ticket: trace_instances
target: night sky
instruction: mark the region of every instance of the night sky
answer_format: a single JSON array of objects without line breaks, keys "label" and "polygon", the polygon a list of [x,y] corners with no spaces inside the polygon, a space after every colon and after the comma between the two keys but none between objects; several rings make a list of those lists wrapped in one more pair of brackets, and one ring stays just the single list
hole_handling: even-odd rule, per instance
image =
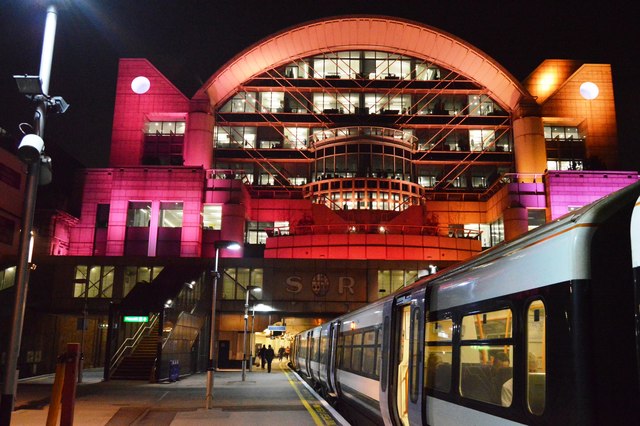
[{"label": "night sky", "polygon": [[[236,54],[269,35],[291,26],[325,17],[360,14],[383,15],[413,20],[446,31],[476,46],[495,59],[521,81],[545,59],[573,59],[612,64],[621,151],[621,167],[627,170],[640,170],[640,142],[636,137],[640,131],[640,120],[634,108],[640,93],[637,88],[640,41],[640,27],[636,15],[616,1],[587,2],[547,1],[363,1],[359,0],[325,1],[320,0],[276,1],[110,0],[66,0],[59,12],[50,94],[63,96],[72,107],[63,115],[48,115],[44,142],[64,149],[87,167],[102,167],[108,165],[108,158],[118,59],[122,57],[145,57],[187,96],[191,97],[210,76]],[[18,123],[32,122],[34,106],[18,92],[12,74],[38,74],[46,9],[42,0],[0,0],[0,127],[19,138]]]}]

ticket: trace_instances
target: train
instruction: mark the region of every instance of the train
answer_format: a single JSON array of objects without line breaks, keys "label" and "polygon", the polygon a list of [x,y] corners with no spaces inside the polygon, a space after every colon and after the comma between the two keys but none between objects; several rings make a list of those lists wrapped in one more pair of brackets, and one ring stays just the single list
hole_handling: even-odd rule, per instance
[{"label": "train", "polygon": [[386,297],[294,336],[291,366],[354,424],[417,425],[582,425],[640,424],[640,182],[636,182],[602,199],[449,268],[424,277]]}]

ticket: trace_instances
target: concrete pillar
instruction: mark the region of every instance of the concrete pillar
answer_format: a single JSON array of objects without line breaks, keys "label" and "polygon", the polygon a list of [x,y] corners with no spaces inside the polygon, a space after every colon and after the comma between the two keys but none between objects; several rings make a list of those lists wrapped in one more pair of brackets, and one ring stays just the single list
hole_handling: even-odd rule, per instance
[{"label": "concrete pillar", "polygon": [[188,116],[183,150],[184,162],[184,166],[201,166],[205,169],[211,169],[213,162],[213,130],[214,120],[211,114],[204,112],[191,112]]},{"label": "concrete pillar", "polygon": [[505,241],[510,241],[528,231],[528,213],[526,208],[521,206],[515,206],[506,209],[503,214],[505,235]]},{"label": "concrete pillar", "polygon": [[[547,167],[546,148],[542,118],[534,116],[516,118],[513,123],[515,161],[516,167],[516,172],[520,174],[543,174]],[[533,176],[529,177],[524,177],[518,182],[533,182]]]},{"label": "concrete pillar", "polygon": [[[221,240],[236,241],[243,245],[244,239],[246,208],[244,204],[224,204],[222,207],[221,230]],[[234,251],[229,250],[224,253],[224,257],[242,257],[242,250]]]},{"label": "concrete pillar", "polygon": [[156,256],[158,236],[158,228],[160,224],[160,201],[154,200],[156,201],[152,201],[150,222],[149,227],[148,255],[150,257],[154,257]]}]

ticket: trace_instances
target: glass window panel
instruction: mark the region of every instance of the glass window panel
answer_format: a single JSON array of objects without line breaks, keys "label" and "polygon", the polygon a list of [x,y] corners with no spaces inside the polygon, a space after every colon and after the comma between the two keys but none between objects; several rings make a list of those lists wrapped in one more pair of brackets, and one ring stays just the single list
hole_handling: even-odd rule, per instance
[{"label": "glass window panel", "polygon": [[160,205],[160,226],[163,227],[175,228],[182,227],[183,213],[183,202],[161,202]]},{"label": "glass window panel", "polygon": [[362,369],[363,373],[370,375],[375,374],[375,347],[365,347],[363,350],[363,358]]},{"label": "glass window panel", "polygon": [[236,286],[235,282],[233,278],[229,276],[229,273],[235,273],[234,269],[225,269],[225,272],[222,277],[222,299],[229,300],[234,300],[236,293]]},{"label": "glass window panel", "polygon": [[203,229],[210,230],[221,230],[222,205],[205,205],[203,208]]},{"label": "glass window panel", "polygon": [[[527,400],[529,411],[534,414],[541,415],[545,409],[546,397],[546,368],[545,347],[546,337],[545,322],[546,320],[545,307],[542,301],[538,300],[530,303],[527,313],[527,360],[528,364],[527,387]],[[510,401],[511,394],[509,390],[513,391],[507,387],[505,391],[505,401]]]},{"label": "glass window panel", "polygon": [[[513,345],[494,346],[474,345],[468,346],[464,344],[461,348],[460,381],[460,392],[463,397],[472,399],[496,405],[503,405],[502,399],[503,389],[506,383],[507,389],[513,376],[512,365]],[[510,406],[510,402],[503,406]]]},{"label": "glass window panel", "polygon": [[362,357],[362,347],[358,346],[354,346],[352,350],[352,355],[351,366],[352,370],[356,371],[360,371],[361,369]]},{"label": "glass window panel", "polygon": [[451,385],[452,346],[427,346],[425,349],[425,385],[427,388],[434,389],[444,392],[449,392]]},{"label": "glass window panel", "polygon": [[461,338],[463,340],[490,339],[503,338],[512,338],[512,314],[510,309],[482,313],[465,316],[462,321]]},{"label": "glass window panel", "polygon": [[427,322],[426,327],[426,342],[446,342],[452,340],[453,332],[453,321],[450,319],[442,319],[440,320]]},{"label": "glass window panel", "polygon": [[127,214],[127,227],[148,227],[150,222],[151,210],[151,202],[129,202]]}]

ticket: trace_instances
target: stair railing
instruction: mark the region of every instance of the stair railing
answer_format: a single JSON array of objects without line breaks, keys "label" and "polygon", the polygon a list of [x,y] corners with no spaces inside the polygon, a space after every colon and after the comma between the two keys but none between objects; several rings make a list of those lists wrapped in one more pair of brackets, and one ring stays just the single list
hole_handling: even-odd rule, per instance
[{"label": "stair railing", "polygon": [[150,317],[150,321],[145,326],[141,326],[132,337],[126,338],[111,359],[109,373],[110,377],[116,370],[126,355],[127,357],[140,342],[143,337],[147,332],[155,327],[158,321],[159,314],[155,314]]}]

